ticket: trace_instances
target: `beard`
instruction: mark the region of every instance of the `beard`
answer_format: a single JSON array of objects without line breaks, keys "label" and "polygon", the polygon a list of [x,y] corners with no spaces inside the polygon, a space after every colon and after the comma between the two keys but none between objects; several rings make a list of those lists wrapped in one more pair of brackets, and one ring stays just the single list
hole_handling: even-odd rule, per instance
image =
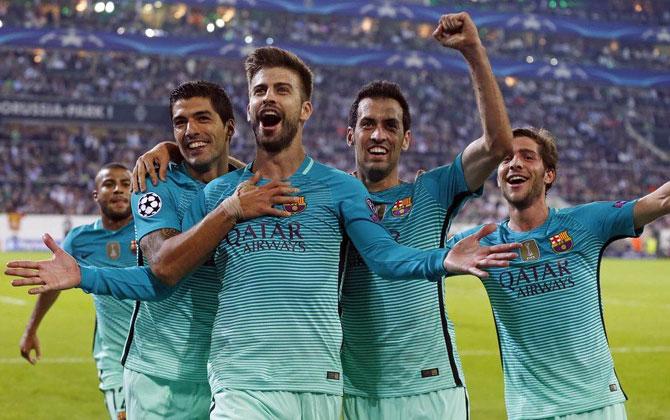
[{"label": "beard", "polygon": [[386,178],[391,172],[391,168],[389,164],[383,168],[377,167],[366,170],[366,178],[373,182],[379,182]]},{"label": "beard", "polygon": [[262,141],[262,131],[260,128],[260,121],[256,121],[252,128],[255,136],[257,146],[272,154],[278,153],[289,147],[292,143],[298,131],[298,121],[286,118],[282,120],[283,126],[281,132],[278,134],[276,139],[271,141]]},{"label": "beard", "polygon": [[132,212],[130,206],[130,205],[123,211],[118,211],[112,210],[110,206],[104,204],[101,208],[102,213],[109,219],[115,222],[123,220],[131,216]]},{"label": "beard", "polygon": [[502,188],[502,193],[506,201],[514,207],[520,210],[523,210],[530,207],[538,198],[542,196],[543,192],[543,183],[534,182],[530,189],[524,196],[514,198],[506,189]]}]

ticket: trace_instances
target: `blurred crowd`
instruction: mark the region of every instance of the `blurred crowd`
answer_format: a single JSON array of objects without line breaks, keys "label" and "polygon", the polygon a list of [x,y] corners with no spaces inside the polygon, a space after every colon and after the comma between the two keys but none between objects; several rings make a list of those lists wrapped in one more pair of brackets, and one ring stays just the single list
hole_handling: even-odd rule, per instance
[{"label": "blurred crowd", "polygon": [[[635,198],[648,193],[668,179],[667,162],[670,147],[670,90],[666,88],[635,88],[545,80],[521,80],[509,77],[499,80],[513,126],[532,125],[549,129],[557,136],[560,156],[559,179],[549,196],[560,204]],[[173,3],[156,7],[157,2],[117,2],[114,13],[92,12],[92,1],[83,12],[76,12],[77,2],[0,1],[0,21],[5,25],[33,28],[66,27],[140,34],[149,26],[159,35],[202,36],[218,15],[222,20],[208,36],[260,44],[284,40],[304,44],[336,44],[353,47],[438,50],[437,44],[430,39],[432,25],[403,21],[320,16],[297,19],[293,15],[217,7],[213,10]],[[198,78],[223,84],[233,100],[238,128],[230,152],[247,162],[253,156],[254,142],[244,114],[247,101],[246,81],[241,60],[90,52],[69,50],[1,49],[0,98],[40,98],[164,105],[166,114],[168,93],[181,82]],[[161,140],[172,138],[169,127],[136,127],[59,122],[0,120],[0,154],[9,157],[0,163],[0,212],[84,214],[96,212],[90,194],[96,169],[105,162],[118,161],[132,166],[139,154]],[[381,68],[315,67],[314,114],[306,126],[305,145],[312,156],[346,171],[353,170],[353,152],[345,143],[349,106],[358,88],[372,79],[386,79],[399,83],[407,95],[411,106],[414,144],[402,157],[401,174],[410,181],[418,169],[429,169],[452,161],[469,142],[481,135],[480,122],[469,76],[423,71],[404,71]],[[571,64],[668,70],[670,53],[653,45],[628,45],[614,41],[576,38],[563,35],[519,32],[483,27],[480,32],[490,56],[520,61],[559,59]],[[547,1],[479,2],[450,2],[449,8],[473,7],[488,11],[564,14],[595,20],[634,20],[656,24],[670,21],[667,10],[658,10],[660,2],[640,1],[641,12],[630,11],[630,2],[611,0],[604,2],[579,2],[580,8],[550,8]],[[464,210],[461,221],[493,221],[505,216],[506,210],[491,179],[483,198]],[[426,5],[441,5],[441,1],[414,1]],[[145,13],[149,3],[154,11]]]},{"label": "blurred crowd", "polygon": [[[330,15],[301,15],[297,19],[295,14],[239,9],[222,6],[208,8],[181,4],[162,4],[156,8],[157,2],[116,2],[113,13],[95,12],[92,0],[84,11],[77,12],[78,1],[48,2],[20,1],[16,2],[0,1],[0,17],[7,26],[31,28],[72,28],[127,34],[146,34],[149,28],[152,36],[211,37],[226,42],[244,42],[259,45],[266,43],[287,42],[314,45],[334,45],[353,48],[438,51],[441,47],[430,39],[435,23]],[[572,35],[556,33],[548,36],[542,33],[492,27],[482,24],[479,31],[491,56],[518,61],[549,62],[553,59],[560,63],[599,66],[610,68],[641,68],[663,71],[670,65],[670,52],[660,44],[590,38],[586,39]],[[526,9],[540,13],[567,13],[579,17],[578,11],[589,11],[603,20],[614,11],[620,11],[613,19],[625,22],[629,16],[652,16],[670,23],[670,11],[662,8],[659,2],[640,2],[643,12],[636,12],[630,1],[580,2],[580,7],[560,8],[538,7],[548,1],[517,2],[459,2],[464,5],[445,4],[445,10],[453,11],[462,9],[511,12],[518,12]],[[611,4],[609,8],[596,6],[591,4]]]}]

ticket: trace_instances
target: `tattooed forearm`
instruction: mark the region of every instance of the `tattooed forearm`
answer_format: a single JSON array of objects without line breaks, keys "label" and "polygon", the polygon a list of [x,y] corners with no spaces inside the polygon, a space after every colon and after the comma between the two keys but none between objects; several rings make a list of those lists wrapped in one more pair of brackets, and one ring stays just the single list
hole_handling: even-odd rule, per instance
[{"label": "tattooed forearm", "polygon": [[160,229],[149,234],[143,237],[140,242],[140,247],[143,254],[150,266],[153,264],[155,258],[158,254],[165,240],[182,233],[175,229]]}]

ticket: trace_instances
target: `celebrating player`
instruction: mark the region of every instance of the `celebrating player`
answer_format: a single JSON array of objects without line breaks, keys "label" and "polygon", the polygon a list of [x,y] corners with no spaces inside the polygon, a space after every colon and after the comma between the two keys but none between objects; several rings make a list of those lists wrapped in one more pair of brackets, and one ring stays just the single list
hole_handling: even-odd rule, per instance
[{"label": "celebrating player", "polygon": [[[349,247],[342,296],[342,321],[344,337],[342,356],[344,375],[344,413],[346,419],[408,419],[421,412],[428,418],[467,419],[469,408],[453,328],[444,303],[444,280],[435,283],[388,281],[368,269],[354,248]],[[460,51],[469,64],[481,117],[484,135],[470,144],[452,163],[425,173],[413,184],[400,181],[397,169],[401,154],[410,147],[411,139],[409,106],[398,85],[382,81],[374,82],[362,88],[351,107],[347,143],[355,149],[357,175],[380,202],[390,203],[381,207],[382,221],[400,244],[423,248],[432,248],[442,245],[450,223],[467,198],[479,193],[484,182],[511,148],[512,132],[501,95],[473,21],[466,13],[443,15],[433,36],[443,45]]]},{"label": "celebrating player", "polygon": [[[93,198],[99,206],[100,218],[93,223],[74,228],[66,236],[63,242],[64,251],[70,253],[80,264],[109,267],[127,267],[134,266],[136,262],[136,243],[134,239],[134,227],[130,204],[131,174],[126,167],[118,163],[110,163],[103,166],[96,175]],[[123,368],[120,362],[133,308],[133,302],[100,295],[93,295],[96,314],[93,354],[99,374],[100,383],[99,388],[103,392],[107,409],[112,420],[125,419],[125,401],[123,389]],[[41,348],[37,333],[41,321],[57,299],[60,292],[55,290],[40,295],[21,339],[20,346],[21,355],[33,365],[41,358]],[[48,241],[54,242],[49,236]],[[34,350],[37,356],[32,356]]]},{"label": "celebrating player", "polygon": [[[548,208],[545,196],[556,179],[558,155],[554,139],[548,131],[531,128],[514,129],[513,150],[498,167],[497,181],[509,211],[509,219],[501,222],[497,231],[481,241],[489,245],[511,242],[522,243],[521,258],[512,262],[509,268],[487,268],[490,276],[483,281],[490,300],[498,333],[503,367],[507,413],[510,419],[568,418],[573,419],[626,419],[625,396],[615,372],[605,332],[600,291],[600,261],[605,247],[616,239],[638,236],[645,225],[670,212],[670,182],[636,201],[596,202],[563,209]],[[468,232],[456,235],[449,242],[454,244]]]},{"label": "celebrating player", "polygon": [[[342,388],[339,352],[341,332],[337,310],[339,251],[344,232],[348,233],[368,265],[387,277],[424,278],[438,279],[448,271],[484,275],[481,266],[506,266],[518,244],[481,248],[478,239],[492,231],[492,225],[456,245],[448,253],[444,250],[418,251],[397,245],[375,220],[373,205],[361,183],[352,177],[318,163],[306,155],[302,146],[302,128],[311,113],[312,72],[299,58],[281,49],[267,47],[256,50],[246,59],[250,101],[248,115],[256,134],[257,152],[254,164],[210,182],[189,213],[194,222],[209,213],[193,228],[165,241],[157,275],[171,284],[206,258],[212,248],[218,245],[215,261],[218,276],[224,276],[218,295],[218,307],[212,334],[209,378],[216,399],[212,417],[261,418],[272,412],[271,417],[298,418],[316,415],[335,418],[340,412]],[[300,188],[299,195],[288,202],[275,202],[283,207],[270,215],[246,221],[247,211],[240,204],[242,197],[273,184],[267,178],[288,180]],[[65,285],[63,281],[49,278],[45,268],[33,274],[33,279],[14,284],[44,284],[34,292]],[[161,211],[150,191],[138,200],[145,218],[155,217]],[[81,287],[114,288],[99,269],[92,278],[82,275]],[[79,272],[71,270],[68,287],[79,284]],[[238,184],[259,179],[263,175],[260,187]],[[28,275],[13,265],[8,275]]]}]

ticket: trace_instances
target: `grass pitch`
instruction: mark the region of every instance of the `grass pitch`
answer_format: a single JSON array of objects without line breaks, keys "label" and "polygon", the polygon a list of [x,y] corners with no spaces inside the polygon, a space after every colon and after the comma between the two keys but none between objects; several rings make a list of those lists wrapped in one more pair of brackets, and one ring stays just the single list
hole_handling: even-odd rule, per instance
[{"label": "grass pitch", "polygon": [[[18,343],[36,298],[28,295],[27,290],[11,288],[5,275],[0,275],[0,419],[106,419],[102,396],[97,387],[97,376],[91,353],[94,313],[92,299],[79,290],[63,292],[43,322],[38,335],[41,340],[43,356],[36,366],[31,366],[19,356]],[[606,325],[618,375],[629,400],[626,404],[629,419],[667,419],[670,412],[670,387],[667,380],[670,376],[670,261],[647,261],[605,260],[601,271]],[[505,419],[501,366],[490,307],[481,283],[475,277],[455,277],[447,282],[447,307],[456,326],[457,340],[466,375],[473,419]],[[13,259],[44,259],[49,254],[27,253],[0,253],[0,268]]]}]

